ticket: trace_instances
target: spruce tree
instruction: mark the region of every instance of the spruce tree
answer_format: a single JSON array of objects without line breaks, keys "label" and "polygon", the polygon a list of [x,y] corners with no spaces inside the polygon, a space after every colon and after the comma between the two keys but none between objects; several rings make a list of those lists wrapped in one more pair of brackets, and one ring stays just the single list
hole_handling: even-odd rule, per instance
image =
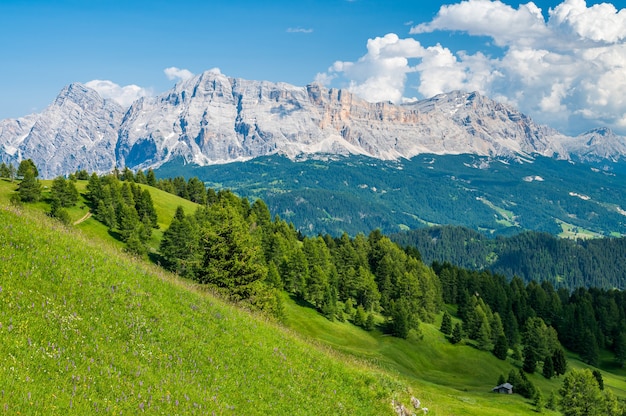
[{"label": "spruce tree", "polygon": [[502,333],[498,337],[494,346],[493,353],[496,357],[502,360],[506,360],[508,353],[508,348],[506,336]]},{"label": "spruce tree", "polygon": [[18,187],[18,193],[20,198],[22,202],[37,202],[41,197],[41,184],[34,173],[33,169],[26,169],[23,173],[23,178]]},{"label": "spruce tree", "polygon": [[560,410],[564,416],[577,416],[581,415],[592,416],[604,416],[606,413],[605,401],[597,382],[590,369],[573,369],[567,374],[559,391],[561,397],[560,404]]},{"label": "spruce tree", "polygon": [[563,349],[557,348],[553,354],[552,359],[554,370],[555,376],[564,375],[567,369],[567,361]]},{"label": "spruce tree", "polygon": [[452,321],[450,316],[447,311],[445,311],[442,318],[442,322],[441,324],[440,331],[446,335],[450,335],[452,331]]},{"label": "spruce tree", "polygon": [[615,361],[620,365],[618,366],[623,367],[626,360],[626,333],[620,331],[618,335],[614,339],[613,347],[615,356]]},{"label": "spruce tree", "polygon": [[199,252],[199,237],[197,231],[185,214],[182,206],[178,206],[169,227],[164,233],[161,241],[159,250],[166,263],[166,267],[184,276],[192,277],[195,272],[195,260]]},{"label": "spruce tree", "polygon": [[580,347],[580,356],[583,362],[593,366],[597,366],[599,358],[599,350],[596,338],[593,333],[588,328],[583,331],[581,346]]},{"label": "spruce tree", "polygon": [[17,172],[17,177],[20,178],[24,178],[25,176],[27,171],[31,171],[32,174],[35,178],[39,176],[39,173],[37,168],[35,164],[32,160],[33,159],[26,159],[21,161],[18,167]]},{"label": "spruce tree", "polygon": [[261,249],[253,240],[246,222],[232,206],[218,207],[212,223],[205,231],[202,237],[201,248],[203,254],[201,268],[197,276],[198,282],[212,284],[228,293],[232,299],[237,300],[247,299],[254,295],[257,285],[265,279],[267,272]]},{"label": "spruce tree", "polygon": [[545,378],[548,379],[552,378],[554,375],[554,367],[553,363],[552,358],[551,356],[548,356],[544,358],[543,367],[542,373]]},{"label": "spruce tree", "polygon": [[600,390],[604,390],[604,383],[602,374],[599,370],[595,369],[592,372],[593,375],[597,382],[600,389]]},{"label": "spruce tree", "polygon": [[146,182],[149,186],[156,187],[157,183],[156,177],[154,172],[151,167],[147,170]]},{"label": "spruce tree", "polygon": [[7,178],[8,180],[10,173],[9,168],[4,161],[0,165],[0,178]]},{"label": "spruce tree", "polygon": [[86,186],[86,192],[87,190],[86,196],[91,205],[92,209],[96,209],[98,207],[98,203],[103,197],[103,191],[101,181],[98,175],[94,172],[89,178],[89,180]]},{"label": "spruce tree", "polygon": [[457,322],[454,326],[452,333],[451,339],[451,343],[454,344],[460,343],[463,337],[461,324]]}]

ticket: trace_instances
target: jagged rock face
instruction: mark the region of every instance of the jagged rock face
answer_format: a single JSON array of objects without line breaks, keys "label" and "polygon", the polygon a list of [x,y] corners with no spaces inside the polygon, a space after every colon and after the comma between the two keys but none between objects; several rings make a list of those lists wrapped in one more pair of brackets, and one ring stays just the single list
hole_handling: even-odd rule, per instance
[{"label": "jagged rock face", "polygon": [[16,120],[4,120],[0,125],[0,144],[4,151],[3,160],[16,162],[25,158],[32,158],[37,165],[41,176],[48,178],[82,169],[101,172],[113,169],[116,164],[114,151],[117,140],[117,130],[124,112],[123,108],[116,103],[103,99],[94,91],[80,84],[71,84],[63,89],[54,102],[41,113]]},{"label": "jagged rock face", "polygon": [[607,128],[598,128],[585,133],[573,138],[567,138],[567,147],[571,155],[584,162],[597,162],[605,160],[614,162],[618,161],[626,156],[626,138],[617,135],[611,130]]},{"label": "jagged rock face", "polygon": [[550,156],[564,153],[555,138],[563,137],[554,130],[536,125],[527,117],[504,105],[496,103],[477,94],[454,92],[409,105],[396,106],[390,103],[369,103],[344,90],[326,89],[316,85],[297,87],[286,84],[240,80],[208,72],[179,84],[167,93],[155,98],[141,100],[132,106],[122,125],[117,155],[123,165],[142,167],[159,165],[173,156],[183,156],[187,161],[201,164],[220,163],[277,153],[293,157],[303,154],[322,153],[360,154],[382,159],[409,158],[421,153],[451,154],[470,153],[482,155],[506,155],[538,153]]},{"label": "jagged rock face", "polygon": [[596,133],[571,138],[545,126],[536,125],[531,119],[506,105],[495,102],[476,93],[453,92],[410,104],[369,103],[344,90],[327,89],[315,84],[304,87],[231,78],[209,71],[178,84],[161,96],[138,99],[126,112],[118,105],[102,98],[94,91],[79,84],[67,86],[44,112],[19,119],[0,121],[0,157],[6,161],[17,161],[32,157],[45,178],[81,169],[100,172],[108,171],[117,165],[138,168],[158,167],[174,157],[181,157],[188,162],[201,165],[232,162],[278,153],[294,158],[314,154],[359,154],[381,159],[409,158],[422,153],[447,154],[470,154],[514,157],[536,154],[568,158],[571,151],[584,158],[626,155],[626,146],[619,136]]}]

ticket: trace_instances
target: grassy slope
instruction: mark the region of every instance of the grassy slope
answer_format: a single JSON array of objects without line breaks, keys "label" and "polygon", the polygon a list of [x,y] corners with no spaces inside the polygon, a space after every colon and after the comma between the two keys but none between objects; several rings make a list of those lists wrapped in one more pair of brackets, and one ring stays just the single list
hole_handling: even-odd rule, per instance
[{"label": "grassy slope", "polygon": [[[534,414],[531,403],[521,397],[490,394],[499,374],[507,374],[514,366],[468,346],[452,346],[437,330],[439,323],[422,325],[423,340],[403,340],[383,335],[379,331],[366,332],[347,323],[330,322],[311,309],[299,306],[287,298],[287,326],[318,344],[329,345],[321,353],[311,350],[311,346],[290,334],[222,304],[191,285],[154,268],[125,259],[103,225],[91,218],[77,226],[93,243],[76,234],[46,230],[49,221],[36,216],[35,230],[18,218],[3,211],[0,238],[18,225],[25,243],[37,248],[57,251],[51,265],[49,253],[16,261],[16,250],[0,249],[0,288],[0,338],[19,315],[28,322],[14,345],[0,345],[0,379],[13,380],[14,393],[0,392],[0,409],[27,410],[31,402],[41,413],[62,412],[70,406],[86,413],[98,408],[135,410],[148,406],[147,398],[164,413],[205,413],[208,406],[220,413],[231,409],[236,413],[281,413],[291,405],[290,413],[306,413],[306,408],[294,405],[307,396],[318,396],[326,402],[343,393],[368,403],[357,411],[361,414],[389,411],[389,396],[407,386],[433,414],[500,415]],[[151,188],[162,231],[168,226],[177,205],[183,205],[187,213],[195,210],[195,204]],[[626,397],[625,371],[612,368],[607,361],[603,380],[619,397]],[[548,381],[539,376],[529,377],[546,395],[560,386],[561,380]],[[343,408],[318,407],[314,412],[348,413],[350,399],[337,399]],[[378,366],[389,376],[345,360],[344,353]],[[0,180],[0,206],[6,203],[15,185]],[[69,211],[74,220],[85,214],[84,201]],[[8,287],[22,299],[7,309]],[[55,352],[67,362],[40,359]],[[19,278],[8,286],[7,267]],[[250,380],[264,384],[247,387],[255,392],[251,397],[242,386],[251,384]],[[14,365],[23,362],[38,363],[34,368]],[[578,368],[584,365],[571,356],[571,366]],[[339,389],[351,390],[354,384],[356,391],[339,393]],[[40,264],[28,274],[28,266]],[[68,349],[75,357],[68,361]],[[61,275],[59,282],[49,277]],[[87,182],[78,183],[81,191]],[[259,400],[268,406],[259,408]],[[46,211],[45,203],[37,206]],[[56,239],[52,245],[43,242]]]},{"label": "grassy slope", "polygon": [[115,247],[94,243],[75,232],[70,232],[41,215],[25,212],[21,214],[2,208],[0,212],[0,378],[0,410],[16,414],[89,414],[97,411],[135,413],[142,410],[167,414],[294,414],[389,414],[392,394],[402,393],[403,386],[392,378],[352,360],[343,360],[301,341],[298,337],[256,317],[224,304],[191,285],[153,267],[127,258]]},{"label": "grassy slope", "polygon": [[[413,394],[420,399],[430,410],[430,414],[445,415],[508,415],[533,414],[533,406],[529,401],[518,395],[496,395],[490,392],[500,374],[507,376],[509,371],[515,367],[511,364],[497,359],[490,354],[478,350],[470,346],[455,346],[449,343],[438,330],[439,323],[421,325],[423,340],[405,340],[387,336],[378,331],[366,332],[348,323],[330,322],[311,309],[299,306],[292,302],[287,302],[287,325],[313,338],[317,339],[343,352],[366,358],[380,366],[405,378],[412,387]],[[546,397],[551,390],[560,387],[560,381],[547,381],[538,375],[529,377],[541,389]],[[552,414],[546,410],[545,414]]]}]

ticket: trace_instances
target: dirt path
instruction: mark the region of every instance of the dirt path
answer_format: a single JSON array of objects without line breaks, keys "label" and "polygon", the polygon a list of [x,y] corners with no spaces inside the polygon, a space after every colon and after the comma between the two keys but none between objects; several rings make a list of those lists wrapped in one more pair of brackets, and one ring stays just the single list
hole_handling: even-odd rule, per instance
[{"label": "dirt path", "polygon": [[92,216],[92,214],[91,212],[87,212],[84,216],[73,223],[73,225],[77,225],[83,222]]}]

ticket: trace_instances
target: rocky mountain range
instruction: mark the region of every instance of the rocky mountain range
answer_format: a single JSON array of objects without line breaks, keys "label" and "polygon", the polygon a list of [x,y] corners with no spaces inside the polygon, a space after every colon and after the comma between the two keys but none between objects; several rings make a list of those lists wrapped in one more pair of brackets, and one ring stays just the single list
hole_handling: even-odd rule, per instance
[{"label": "rocky mountain range", "polygon": [[62,175],[81,169],[99,172],[111,171],[114,167],[156,168],[176,158],[199,166],[247,160],[262,156],[281,154],[293,159],[315,154],[361,155],[384,160],[409,159],[419,154],[467,154],[529,158],[535,155],[584,161],[620,160],[626,156],[626,139],[606,129],[597,129],[576,137],[568,137],[549,127],[535,124],[530,118],[511,107],[494,101],[477,93],[455,91],[412,103],[397,105],[388,102],[370,103],[345,90],[328,89],[316,84],[300,87],[285,84],[231,78],[215,72],[208,71],[180,83],[161,95],[141,98],[126,109],[112,101],[104,99],[95,91],[77,83],[65,87],[52,104],[40,113],[0,121],[0,159],[14,163],[29,157],[37,164],[43,178]]}]

